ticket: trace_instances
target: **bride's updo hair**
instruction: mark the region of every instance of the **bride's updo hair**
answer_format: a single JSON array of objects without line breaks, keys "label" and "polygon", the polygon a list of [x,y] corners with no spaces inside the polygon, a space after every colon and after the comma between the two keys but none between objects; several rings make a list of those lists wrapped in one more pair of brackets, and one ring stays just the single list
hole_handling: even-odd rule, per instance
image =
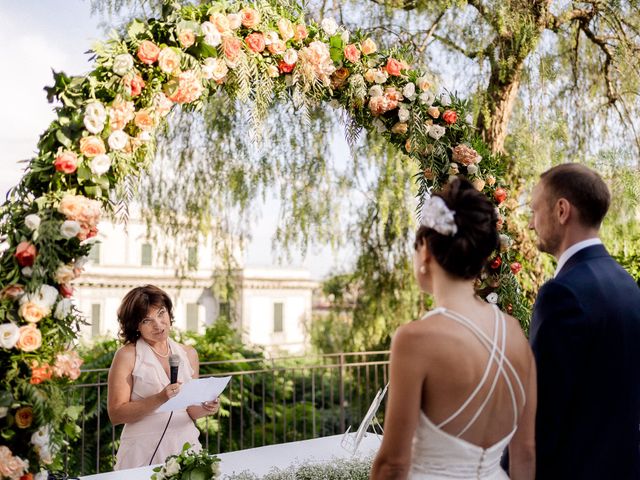
[{"label": "bride's updo hair", "polygon": [[429,227],[421,225],[416,234],[415,249],[426,242],[429,250],[443,269],[454,276],[465,279],[472,279],[478,277],[491,253],[499,247],[499,238],[496,225],[498,220],[495,207],[484,194],[476,190],[468,180],[458,177],[446,185],[442,191],[433,195],[441,198],[453,213],[457,231],[454,235],[444,235]]}]

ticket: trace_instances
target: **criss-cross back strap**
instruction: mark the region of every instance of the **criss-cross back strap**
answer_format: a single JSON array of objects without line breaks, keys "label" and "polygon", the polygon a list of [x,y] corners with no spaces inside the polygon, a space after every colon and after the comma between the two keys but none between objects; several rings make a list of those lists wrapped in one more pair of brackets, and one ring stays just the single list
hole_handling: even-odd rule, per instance
[{"label": "criss-cross back strap", "polygon": [[[493,362],[497,364],[496,375],[484,400],[470,420],[457,436],[464,434],[478,418],[488,403],[496,387],[500,375],[504,378],[510,393],[512,406],[514,414],[513,428],[517,427],[517,403],[516,396],[511,379],[505,369],[504,365],[510,370],[517,382],[523,402],[525,398],[525,390],[515,369],[505,354],[506,344],[506,323],[504,314],[494,305],[495,317],[493,340],[473,322],[466,317],[454,311],[444,308],[438,308],[430,312],[427,316],[440,313],[469,329],[480,342],[490,353],[485,371],[478,385],[467,399],[455,412],[442,422],[436,425],[440,428],[455,419],[470,403],[477,395],[486,382]],[[500,344],[498,347],[498,337],[500,333]]]}]

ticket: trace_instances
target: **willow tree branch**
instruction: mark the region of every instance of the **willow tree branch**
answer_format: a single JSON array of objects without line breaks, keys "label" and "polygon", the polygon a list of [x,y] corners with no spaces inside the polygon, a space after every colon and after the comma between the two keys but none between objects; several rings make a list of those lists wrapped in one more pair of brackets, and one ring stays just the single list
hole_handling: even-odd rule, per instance
[{"label": "willow tree branch", "polygon": [[486,56],[493,47],[490,45],[485,48],[477,50],[467,50],[459,46],[457,43],[450,39],[439,35],[434,33],[433,38],[437,40],[447,47],[464,55],[470,59],[475,59],[480,56]]},{"label": "willow tree branch", "polygon": [[563,13],[557,16],[549,13],[546,22],[546,28],[557,33],[563,25],[575,21],[589,21],[595,16],[595,9],[575,9]]}]

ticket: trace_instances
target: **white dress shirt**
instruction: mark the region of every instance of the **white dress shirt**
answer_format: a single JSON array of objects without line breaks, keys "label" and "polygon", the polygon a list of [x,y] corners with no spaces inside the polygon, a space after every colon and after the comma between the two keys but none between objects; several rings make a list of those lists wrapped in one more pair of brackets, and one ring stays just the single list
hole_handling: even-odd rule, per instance
[{"label": "white dress shirt", "polygon": [[590,239],[584,240],[577,243],[566,249],[561,255],[558,260],[557,266],[554,275],[555,278],[562,268],[571,257],[579,251],[585,248],[595,245],[602,244],[602,241],[598,238],[592,238]]}]

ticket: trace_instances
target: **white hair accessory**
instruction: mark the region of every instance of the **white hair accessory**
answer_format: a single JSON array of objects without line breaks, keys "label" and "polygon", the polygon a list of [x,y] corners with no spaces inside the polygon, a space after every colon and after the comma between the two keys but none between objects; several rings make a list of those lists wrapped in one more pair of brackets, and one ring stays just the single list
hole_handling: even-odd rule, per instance
[{"label": "white hair accessory", "polygon": [[457,232],[457,226],[454,218],[455,212],[448,208],[443,199],[437,196],[434,197],[428,196],[424,200],[421,212],[421,225],[430,228],[443,235],[454,236]]}]

